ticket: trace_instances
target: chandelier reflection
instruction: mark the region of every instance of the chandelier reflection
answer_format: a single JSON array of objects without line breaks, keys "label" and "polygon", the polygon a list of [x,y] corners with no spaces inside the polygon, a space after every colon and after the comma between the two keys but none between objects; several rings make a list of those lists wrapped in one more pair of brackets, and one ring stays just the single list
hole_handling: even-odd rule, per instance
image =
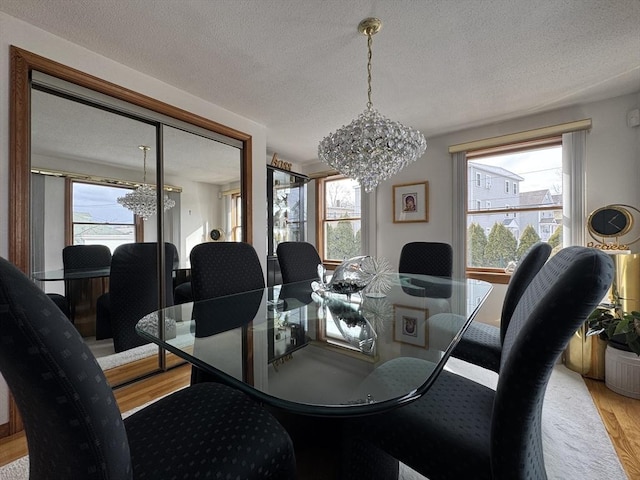
[{"label": "chandelier reflection", "polygon": [[[130,210],[136,215],[142,217],[145,221],[157,213],[157,195],[155,187],[146,183],[146,161],[147,153],[150,149],[150,146],[140,145],[139,147],[143,152],[143,184],[128,193],[122,197],[117,197],[117,202],[126,208]],[[163,210],[166,211],[175,206],[175,201],[169,198],[165,193],[163,196]]]},{"label": "chandelier reflection", "polygon": [[367,193],[373,191],[379,183],[393,176],[423,155],[427,147],[425,137],[418,131],[387,118],[374,109],[371,97],[371,75],[372,37],[381,29],[382,21],[376,18],[367,18],[360,22],[357,30],[368,37],[368,61],[367,65],[368,99],[366,110],[348,125],[330,134],[321,141],[318,148],[318,155],[321,160],[341,173],[358,181]]}]

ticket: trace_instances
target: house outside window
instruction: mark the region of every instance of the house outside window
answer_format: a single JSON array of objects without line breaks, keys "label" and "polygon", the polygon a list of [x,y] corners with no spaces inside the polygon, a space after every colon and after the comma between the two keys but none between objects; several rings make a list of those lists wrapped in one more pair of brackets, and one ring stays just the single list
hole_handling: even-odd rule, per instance
[{"label": "house outside window", "polygon": [[361,233],[361,187],[359,183],[343,176],[333,176],[318,180],[318,232],[317,245],[319,253],[323,262],[339,264],[345,259],[361,254],[362,248]]},{"label": "house outside window", "polygon": [[[560,137],[525,146],[520,145],[504,146],[497,151],[467,151],[467,172],[485,170],[494,177],[502,180],[499,184],[505,188],[492,188],[481,194],[476,188],[470,188],[467,193],[467,271],[502,271],[512,261],[517,263],[529,247],[538,241],[550,242],[554,247],[562,244],[562,148]],[[482,194],[485,208],[480,208],[482,204],[477,197]]]},{"label": "house outside window", "polygon": [[112,252],[120,245],[137,241],[136,220],[132,212],[118,203],[117,198],[125,195],[131,189],[109,185],[71,181],[71,232],[73,245],[87,245],[98,244],[108,246]]}]

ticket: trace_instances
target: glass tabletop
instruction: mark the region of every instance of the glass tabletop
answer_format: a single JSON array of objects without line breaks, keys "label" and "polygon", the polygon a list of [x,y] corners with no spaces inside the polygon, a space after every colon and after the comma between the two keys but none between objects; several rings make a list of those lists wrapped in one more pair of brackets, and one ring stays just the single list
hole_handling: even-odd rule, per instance
[{"label": "glass tabletop", "polygon": [[330,293],[320,294],[313,292],[309,281],[277,286],[244,293],[170,307],[148,315],[138,322],[136,329],[141,336],[163,347],[212,375],[270,404],[295,413],[324,416],[346,416],[376,413],[414,400],[426,392],[442,369],[450,353],[492,288],[489,283],[470,279],[459,281],[434,277],[395,273],[391,288],[384,296],[372,297],[359,293],[348,295]]}]

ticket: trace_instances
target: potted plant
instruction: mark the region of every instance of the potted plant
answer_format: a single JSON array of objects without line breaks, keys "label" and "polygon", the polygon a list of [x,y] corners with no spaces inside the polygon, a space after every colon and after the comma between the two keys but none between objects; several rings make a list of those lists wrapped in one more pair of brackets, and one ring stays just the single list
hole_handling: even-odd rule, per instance
[{"label": "potted plant", "polygon": [[614,307],[610,308],[599,307],[592,312],[587,321],[589,329],[588,335],[599,335],[600,338],[608,342],[609,346],[622,350],[632,352],[640,357],[640,312],[636,311],[628,312],[624,312],[619,309]]},{"label": "potted plant", "polygon": [[590,315],[587,321],[589,329],[588,335],[597,335],[608,343],[605,351],[605,382],[606,386],[617,393],[634,398],[640,398],[640,312],[636,311],[626,312],[614,305],[610,308],[599,307]]}]

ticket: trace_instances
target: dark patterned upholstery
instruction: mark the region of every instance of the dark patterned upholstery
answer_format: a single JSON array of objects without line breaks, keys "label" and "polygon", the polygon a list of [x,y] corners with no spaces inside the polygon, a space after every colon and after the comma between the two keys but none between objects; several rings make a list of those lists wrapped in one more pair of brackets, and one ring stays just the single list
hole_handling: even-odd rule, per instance
[{"label": "dark patterned upholstery", "polygon": [[298,282],[305,280],[319,280],[318,271],[318,265],[322,263],[319,255],[316,249],[312,244],[305,242],[283,242],[278,244],[276,252],[281,271],[283,284]]},{"label": "dark patterned upholstery", "polygon": [[235,242],[207,242],[195,246],[190,253],[192,294],[194,301],[264,288],[264,277],[261,265],[254,248],[249,243]]},{"label": "dark patterned upholstery", "polygon": [[[71,245],[63,248],[62,254],[63,262],[63,268],[65,272],[76,270],[100,268],[110,266],[112,254],[109,248],[104,245]],[[71,281],[66,280],[65,283],[65,292],[69,305],[69,319],[73,322],[75,319],[75,311],[74,288]]]},{"label": "dark patterned upholstery", "polygon": [[499,372],[502,348],[502,344],[514,310],[527,287],[548,259],[552,248],[547,242],[537,242],[524,255],[512,276],[506,291],[503,306],[499,328],[479,322],[473,322],[469,327],[452,353],[456,357],[494,371]]},{"label": "dark patterned upholstery", "polygon": [[[115,352],[119,352],[149,343],[135,332],[135,325],[145,315],[159,309],[158,288],[157,243],[153,242],[125,244],[118,246],[114,252],[111,264],[109,302],[109,312]],[[168,306],[173,304],[172,272],[173,262],[173,247],[165,242],[165,293]]]},{"label": "dark patterned upholstery", "polygon": [[110,250],[107,246],[101,245],[72,245],[64,248],[62,253],[63,257],[63,266],[65,271],[72,270],[97,268],[106,267],[110,265],[112,255]]},{"label": "dark patterned upholstery", "polygon": [[295,477],[295,460],[290,437],[273,417],[242,393],[220,384],[210,383],[187,388],[155,402],[123,421],[111,389],[95,358],[75,328],[45,294],[20,271],[4,259],[0,259],[0,370],[14,396],[23,419],[28,443],[30,478],[101,480],[201,478],[284,479]]},{"label": "dark patterned upholstery", "polygon": [[[399,273],[417,274],[450,278],[452,274],[453,253],[452,248],[449,244],[437,242],[411,242],[404,245],[401,251],[398,269]],[[403,289],[407,294],[414,295],[426,296],[434,298],[449,298],[451,295],[451,284],[445,285],[421,282],[417,282],[414,280],[411,282],[425,290],[421,293],[413,289]]]},{"label": "dark patterned upholstery", "polygon": [[[191,271],[191,288],[194,301],[199,301],[207,299],[265,288],[263,271],[255,249],[249,243],[235,242],[207,242],[195,246],[190,253]],[[191,380],[192,384],[219,380],[218,378],[193,365]],[[246,321],[245,315],[239,313],[237,319],[218,319],[226,325],[241,321]],[[196,325],[198,332],[217,329],[211,325],[202,326]],[[197,322],[202,322],[202,316],[198,319],[198,310],[194,307],[194,316]]]},{"label": "dark patterned upholstery", "polygon": [[[386,467],[397,459],[431,479],[521,479],[546,480],[541,437],[541,416],[545,389],[555,363],[572,336],[605,295],[613,279],[613,263],[609,255],[595,249],[580,247],[569,247],[562,250],[547,262],[525,291],[514,312],[505,337],[496,392],[468,379],[443,371],[432,387],[418,401],[379,416],[352,420],[345,430],[353,435],[348,448],[356,450],[369,448],[369,441],[388,454],[376,459]],[[345,463],[345,478],[359,478],[359,464]]]}]

